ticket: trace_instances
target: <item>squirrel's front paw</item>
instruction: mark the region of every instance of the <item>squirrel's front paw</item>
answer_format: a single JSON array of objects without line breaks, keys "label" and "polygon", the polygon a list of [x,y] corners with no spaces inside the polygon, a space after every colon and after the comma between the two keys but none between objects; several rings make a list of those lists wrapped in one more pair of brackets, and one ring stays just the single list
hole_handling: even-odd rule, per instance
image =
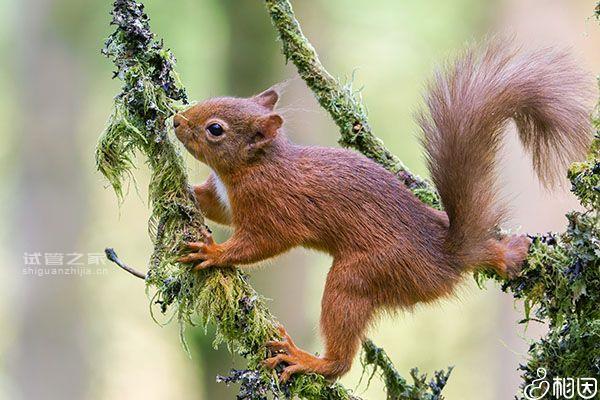
[{"label": "squirrel's front paw", "polygon": [[186,263],[194,263],[194,270],[199,270],[214,266],[219,264],[219,258],[223,252],[223,246],[215,242],[211,234],[206,239],[206,243],[200,242],[185,242],[184,245],[193,252],[185,256],[179,258],[177,262]]}]

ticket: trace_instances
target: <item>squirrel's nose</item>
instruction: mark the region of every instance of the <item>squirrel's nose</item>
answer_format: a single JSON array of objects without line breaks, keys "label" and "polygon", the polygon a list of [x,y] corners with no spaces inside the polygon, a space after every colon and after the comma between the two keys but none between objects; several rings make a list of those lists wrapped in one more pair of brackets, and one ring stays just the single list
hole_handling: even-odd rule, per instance
[{"label": "squirrel's nose", "polygon": [[174,128],[177,128],[181,123],[180,118],[177,117],[179,116],[175,116],[173,120],[173,124]]}]

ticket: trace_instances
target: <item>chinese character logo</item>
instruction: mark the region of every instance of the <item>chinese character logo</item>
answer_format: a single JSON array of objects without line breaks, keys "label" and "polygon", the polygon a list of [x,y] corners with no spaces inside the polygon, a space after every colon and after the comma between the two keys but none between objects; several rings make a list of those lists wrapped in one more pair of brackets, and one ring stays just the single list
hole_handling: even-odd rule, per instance
[{"label": "chinese character logo", "polygon": [[585,377],[576,379],[571,377],[566,378],[560,377],[554,377],[552,386],[546,378],[547,372],[545,368],[539,368],[536,373],[538,378],[524,388],[523,394],[525,399],[530,400],[541,400],[552,390],[552,394],[553,398],[562,399],[584,399],[586,400],[596,398],[598,391],[598,381],[594,378],[589,378]]},{"label": "chinese character logo", "polygon": [[598,391],[598,381],[594,378],[579,378],[578,381],[578,388],[577,388],[579,396],[584,399],[590,399],[595,398]]},{"label": "chinese character logo", "polygon": [[546,379],[547,371],[543,368],[538,368],[537,373],[538,379],[533,380],[533,382],[525,387],[524,392],[524,397],[529,400],[540,400],[546,396],[550,389],[550,383]]}]

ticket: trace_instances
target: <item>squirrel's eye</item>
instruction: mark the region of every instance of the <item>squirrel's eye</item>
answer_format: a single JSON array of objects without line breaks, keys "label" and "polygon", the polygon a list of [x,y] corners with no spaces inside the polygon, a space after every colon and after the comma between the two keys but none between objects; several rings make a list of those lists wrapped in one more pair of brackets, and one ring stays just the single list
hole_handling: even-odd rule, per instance
[{"label": "squirrel's eye", "polygon": [[215,136],[219,136],[223,134],[224,131],[221,125],[217,123],[213,123],[207,127],[207,129],[211,135]]}]

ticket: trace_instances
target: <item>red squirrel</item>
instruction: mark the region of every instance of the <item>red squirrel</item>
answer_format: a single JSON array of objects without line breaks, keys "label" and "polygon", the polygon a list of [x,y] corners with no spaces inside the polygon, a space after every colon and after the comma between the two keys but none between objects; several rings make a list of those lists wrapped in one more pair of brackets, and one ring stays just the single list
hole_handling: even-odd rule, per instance
[{"label": "red squirrel", "polygon": [[527,236],[498,236],[496,228],[506,215],[496,193],[496,158],[504,129],[511,118],[517,125],[521,142],[532,155],[534,168],[543,183],[552,183],[571,161],[584,156],[591,139],[590,108],[583,93],[589,93],[586,77],[564,53],[545,50],[525,54],[493,41],[482,47],[470,49],[451,65],[441,69],[429,85],[426,97],[427,110],[418,115],[431,178],[440,195],[445,212],[436,210],[419,201],[393,174],[360,153],[347,149],[297,145],[290,142],[282,130],[284,119],[274,110],[280,94],[273,87],[251,98],[220,97],[203,101],[174,117],[175,134],[193,156],[213,169],[207,181],[193,188],[200,207],[208,219],[234,228],[231,238],[217,245],[210,237],[206,243],[187,243],[192,252],[179,260],[184,263],[194,263],[196,270],[221,265],[246,265],[270,258],[297,246],[324,251],[334,258],[323,293],[320,325],[326,346],[321,358],[298,349],[282,327],[282,340],[266,344],[275,354],[264,362],[270,369],[284,362],[283,382],[295,373],[314,372],[334,380],[348,371],[370,324],[379,311],[410,308],[416,304],[450,296],[463,275],[478,268],[491,268],[504,277],[516,275],[531,245]]}]

